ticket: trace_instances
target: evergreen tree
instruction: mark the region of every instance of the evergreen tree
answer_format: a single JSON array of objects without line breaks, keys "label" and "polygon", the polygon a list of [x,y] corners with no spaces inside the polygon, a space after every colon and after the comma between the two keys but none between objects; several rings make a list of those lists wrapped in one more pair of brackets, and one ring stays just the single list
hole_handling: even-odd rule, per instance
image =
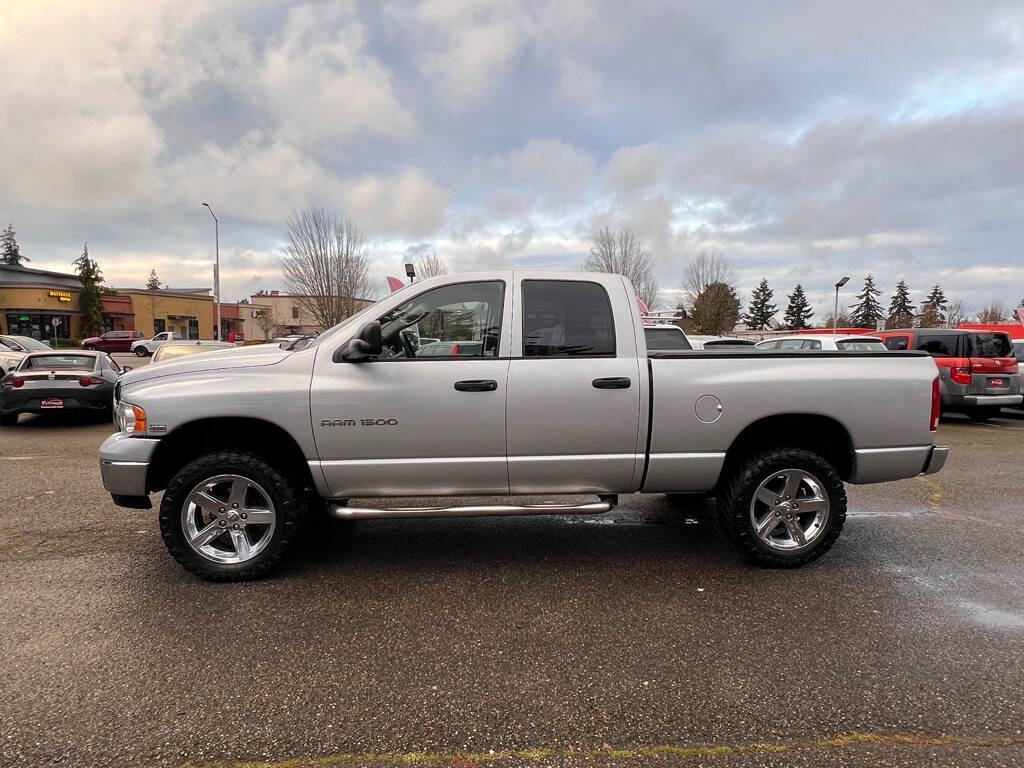
[{"label": "evergreen tree", "polygon": [[946,309],[948,301],[941,286],[936,284],[921,305],[921,311],[918,316],[920,327],[942,327],[946,321]]},{"label": "evergreen tree", "polygon": [[904,280],[900,280],[897,285],[895,293],[890,303],[886,325],[886,329],[901,328],[907,328],[912,326],[914,317],[914,309],[910,299],[909,288]]},{"label": "evergreen tree", "polygon": [[146,284],[146,290],[159,290],[161,287],[161,283],[158,277],[155,269],[151,269],[151,272]]},{"label": "evergreen tree", "polygon": [[83,252],[73,263],[76,268],[76,272],[83,286],[79,296],[79,308],[81,315],[80,323],[82,336],[98,335],[103,332],[102,301],[101,297],[103,292],[101,285],[103,281],[102,274],[96,262],[89,257],[87,243],[83,247]]},{"label": "evergreen tree", "polygon": [[786,328],[793,330],[805,329],[809,327],[808,323],[813,314],[801,284],[797,284],[792,294],[788,294],[789,303],[785,312],[784,319],[784,324]]},{"label": "evergreen tree", "polygon": [[21,254],[12,223],[9,223],[7,228],[0,233],[0,264],[12,266],[20,266],[24,260],[26,263],[29,259]]},{"label": "evergreen tree", "polygon": [[695,329],[699,334],[719,335],[733,330],[740,317],[741,304],[733,287],[725,282],[717,281],[709,284],[699,293],[690,313]]},{"label": "evergreen tree", "polygon": [[743,319],[750,330],[764,330],[770,328],[777,311],[777,305],[770,303],[774,293],[770,288],[766,279],[762,279],[757,288],[752,292],[750,305]]},{"label": "evergreen tree", "polygon": [[850,305],[851,313],[851,321],[855,327],[870,328],[875,329],[878,322],[885,316],[882,307],[876,298],[881,293],[875,286],[873,277],[870,273],[865,279],[864,287],[861,293],[857,295],[858,303]]}]

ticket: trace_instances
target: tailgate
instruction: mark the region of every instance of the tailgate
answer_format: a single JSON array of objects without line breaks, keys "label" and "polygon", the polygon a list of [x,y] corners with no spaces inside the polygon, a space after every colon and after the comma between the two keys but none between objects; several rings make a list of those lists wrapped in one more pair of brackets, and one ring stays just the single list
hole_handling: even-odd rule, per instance
[{"label": "tailgate", "polygon": [[970,394],[1018,394],[1020,390],[1020,380],[1019,367],[1015,358],[1011,357],[970,357],[971,379]]}]

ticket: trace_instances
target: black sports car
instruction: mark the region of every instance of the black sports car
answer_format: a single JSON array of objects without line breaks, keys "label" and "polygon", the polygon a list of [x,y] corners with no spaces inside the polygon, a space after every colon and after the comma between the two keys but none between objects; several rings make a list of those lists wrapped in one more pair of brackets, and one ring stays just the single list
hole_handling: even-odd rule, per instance
[{"label": "black sports car", "polygon": [[15,369],[0,379],[0,426],[14,426],[20,413],[40,413],[61,410],[96,411],[111,413],[114,385],[124,370],[107,354],[102,352],[70,350],[63,351],[34,352],[25,356]]}]

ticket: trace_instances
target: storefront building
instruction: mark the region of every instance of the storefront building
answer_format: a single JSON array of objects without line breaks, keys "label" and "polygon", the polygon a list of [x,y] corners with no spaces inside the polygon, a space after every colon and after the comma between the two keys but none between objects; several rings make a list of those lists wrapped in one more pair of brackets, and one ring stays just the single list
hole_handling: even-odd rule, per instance
[{"label": "storefront building", "polygon": [[[72,344],[83,337],[79,299],[82,286],[76,275],[28,268],[0,265],[0,333],[27,336],[42,340],[67,340]],[[122,289],[102,296],[103,331],[140,330],[147,338],[163,331],[174,331],[193,339],[214,339],[214,303],[209,289]]]},{"label": "storefront building", "polygon": [[77,276],[21,267],[0,265],[0,332],[15,335],[29,336],[37,339],[78,338],[80,316],[78,302],[81,284]]},{"label": "storefront building", "polygon": [[141,330],[146,339],[165,331],[176,332],[189,339],[214,339],[214,303],[209,289],[118,289],[117,294],[130,298],[134,319],[134,330]]}]

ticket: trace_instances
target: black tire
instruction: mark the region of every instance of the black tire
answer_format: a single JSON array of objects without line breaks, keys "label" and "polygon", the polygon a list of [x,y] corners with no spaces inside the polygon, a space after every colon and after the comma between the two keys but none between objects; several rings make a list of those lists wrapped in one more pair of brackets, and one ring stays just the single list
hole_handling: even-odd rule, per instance
[{"label": "black tire", "polygon": [[6,427],[17,426],[19,415],[16,413],[11,414],[0,414],[0,426]]},{"label": "black tire", "polygon": [[136,347],[135,352],[138,357],[143,358],[149,356],[148,350],[144,346]]},{"label": "black tire", "polygon": [[[806,449],[778,447],[751,454],[740,463],[727,479],[724,491],[718,498],[718,513],[723,532],[747,557],[760,564],[775,567],[797,567],[815,560],[831,548],[839,535],[845,522],[847,502],[844,485],[836,469],[819,454]],[[813,539],[804,546],[788,550],[774,548],[760,538],[751,517],[751,507],[754,495],[761,483],[788,469],[802,470],[815,479],[828,500],[828,515]]]},{"label": "black tire", "polygon": [[[299,485],[257,455],[243,451],[223,450],[203,456],[182,468],[173,478],[164,493],[159,512],[160,530],[168,551],[183,567],[202,578],[213,581],[240,581],[264,576],[276,566],[296,538],[306,513],[306,505]],[[273,504],[276,515],[275,527],[269,543],[250,560],[234,564],[217,562],[201,555],[187,542],[182,525],[182,506],[193,489],[206,479],[223,474],[238,475],[255,482],[265,490]]]},{"label": "black tire", "polygon": [[1002,410],[1001,406],[983,406],[971,408],[966,411],[967,416],[974,421],[985,421],[998,416]]}]

